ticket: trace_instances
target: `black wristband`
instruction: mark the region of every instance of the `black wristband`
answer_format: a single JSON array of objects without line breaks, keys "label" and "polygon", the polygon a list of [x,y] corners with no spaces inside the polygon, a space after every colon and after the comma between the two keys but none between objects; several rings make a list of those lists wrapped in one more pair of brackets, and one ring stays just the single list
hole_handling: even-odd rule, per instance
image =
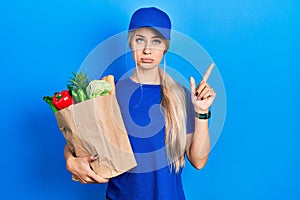
[{"label": "black wristband", "polygon": [[208,113],[202,114],[195,112],[195,117],[199,119],[209,119],[211,117],[211,113],[209,110]]}]

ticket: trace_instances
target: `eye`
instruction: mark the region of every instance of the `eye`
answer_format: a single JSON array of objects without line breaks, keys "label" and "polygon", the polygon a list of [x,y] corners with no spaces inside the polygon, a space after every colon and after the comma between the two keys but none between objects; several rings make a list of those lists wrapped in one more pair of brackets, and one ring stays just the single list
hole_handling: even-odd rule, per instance
[{"label": "eye", "polygon": [[154,45],[158,45],[162,43],[162,41],[158,39],[153,40],[152,42]]},{"label": "eye", "polygon": [[144,39],[142,38],[136,38],[135,42],[136,40],[136,42],[142,44],[140,43],[144,43]]}]

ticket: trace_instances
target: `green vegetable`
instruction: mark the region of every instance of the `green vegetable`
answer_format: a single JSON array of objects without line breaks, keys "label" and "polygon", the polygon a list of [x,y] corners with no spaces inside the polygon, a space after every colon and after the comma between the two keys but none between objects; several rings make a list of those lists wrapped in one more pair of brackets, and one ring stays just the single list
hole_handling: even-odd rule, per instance
[{"label": "green vegetable", "polygon": [[68,90],[69,90],[74,102],[75,103],[81,102],[79,100],[79,98],[77,94],[74,90],[72,86],[68,85],[67,84]]},{"label": "green vegetable", "polygon": [[49,104],[51,108],[54,113],[58,111],[58,109],[56,109],[52,102],[53,97],[51,96],[44,96],[43,99],[45,102]]},{"label": "green vegetable", "polygon": [[94,80],[90,82],[86,89],[87,95],[89,99],[94,98],[100,96],[110,95],[109,94],[109,93],[113,88],[111,84],[104,80]]},{"label": "green vegetable", "polygon": [[86,87],[88,86],[89,82],[87,78],[86,74],[85,74],[81,72],[78,73],[72,72],[73,76],[72,78],[71,76],[69,81],[67,81],[71,84],[67,85],[70,92],[75,103],[78,103],[86,100],[87,99],[86,94]]},{"label": "green vegetable", "polygon": [[81,88],[80,87],[77,91],[78,99],[79,97],[79,102],[85,101],[87,99],[86,96],[86,95],[83,89]]}]

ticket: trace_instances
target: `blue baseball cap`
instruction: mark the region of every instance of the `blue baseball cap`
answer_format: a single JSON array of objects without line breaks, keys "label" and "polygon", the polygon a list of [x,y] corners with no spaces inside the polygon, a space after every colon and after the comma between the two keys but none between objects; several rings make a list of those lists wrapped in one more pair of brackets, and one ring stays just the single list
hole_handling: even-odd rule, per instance
[{"label": "blue baseball cap", "polygon": [[171,21],[169,17],[166,13],[159,9],[154,7],[149,7],[147,8],[141,8],[135,11],[133,15],[132,16],[129,27],[129,31],[134,30],[138,28],[145,27],[150,27],[155,29],[159,32],[168,40],[170,40],[171,25]]}]

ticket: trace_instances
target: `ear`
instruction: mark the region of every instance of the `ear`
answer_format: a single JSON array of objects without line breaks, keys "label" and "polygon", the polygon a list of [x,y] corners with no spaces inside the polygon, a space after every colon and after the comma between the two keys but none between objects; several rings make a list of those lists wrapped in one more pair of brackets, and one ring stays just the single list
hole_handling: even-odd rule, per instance
[{"label": "ear", "polygon": [[164,40],[165,48],[163,55],[164,54],[168,51],[168,50],[170,46],[170,40]]},{"label": "ear", "polygon": [[132,50],[131,39],[132,38],[128,38],[128,44],[131,50]]},{"label": "ear", "polygon": [[128,44],[131,50],[132,50],[132,46],[131,42],[132,44],[132,39],[135,33],[134,29],[133,31],[129,31],[128,34],[128,39],[127,37],[128,43]]}]

